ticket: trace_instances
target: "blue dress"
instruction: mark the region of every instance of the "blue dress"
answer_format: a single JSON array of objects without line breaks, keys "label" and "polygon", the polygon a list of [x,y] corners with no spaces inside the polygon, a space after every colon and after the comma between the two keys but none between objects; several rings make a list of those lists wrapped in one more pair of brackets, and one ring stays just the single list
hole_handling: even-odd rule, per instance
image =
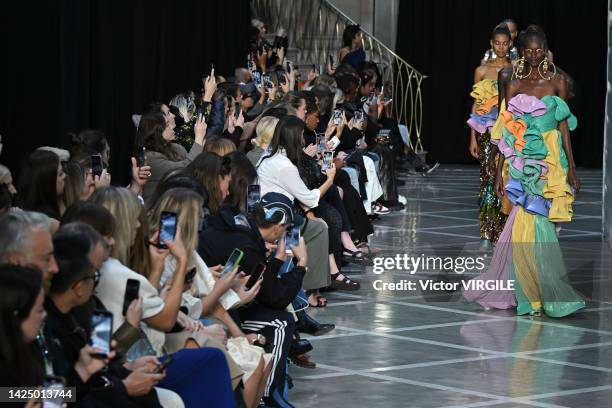
[{"label": "blue dress", "polygon": [[[176,392],[182,399],[186,408],[194,407],[221,408],[235,408],[236,404],[229,373],[229,369],[223,352],[214,348],[199,348],[197,349],[182,349],[173,354],[173,362],[167,366],[165,378],[159,383],[159,387]],[[166,360],[164,356],[159,361]]]}]

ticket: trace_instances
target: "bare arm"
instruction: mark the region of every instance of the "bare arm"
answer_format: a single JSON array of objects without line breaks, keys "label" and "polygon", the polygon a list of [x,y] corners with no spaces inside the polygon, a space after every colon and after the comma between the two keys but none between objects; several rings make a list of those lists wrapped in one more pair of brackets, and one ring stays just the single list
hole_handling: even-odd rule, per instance
[{"label": "bare arm", "polygon": [[512,67],[507,67],[500,70],[498,74],[498,109],[501,110],[501,105],[506,95],[506,88],[508,84],[511,79],[512,71]]},{"label": "bare arm", "polygon": [[[507,88],[512,76],[512,66],[501,69],[498,73],[498,111],[501,112],[502,102],[505,98],[507,93]],[[496,192],[498,192],[498,196],[502,196],[504,194],[501,180],[502,172],[505,159],[501,153],[496,164],[496,186],[498,176],[500,180],[499,187],[499,192],[496,187]],[[492,147],[491,154],[494,158],[497,155],[498,151],[497,145],[493,144]]]},{"label": "bare arm", "polygon": [[[473,128],[470,128],[470,137],[469,152],[473,158],[478,159],[478,146],[476,132]],[[484,78],[484,73],[487,69],[480,66],[475,69],[474,74],[474,85],[480,81]],[[476,102],[474,101],[471,111],[472,114],[476,112]]]},{"label": "bare arm", "polygon": [[163,331],[169,331],[174,327],[177,318],[182,297],[184,277],[185,277],[185,262],[179,261],[173,277],[172,283],[168,294],[164,300],[165,305],[162,311],[156,315],[144,320],[148,325],[156,329]]},{"label": "bare arm", "polygon": [[227,326],[229,332],[231,337],[241,337],[245,335],[226,310],[222,306],[217,303],[216,307],[212,311],[212,315],[218,319]]},{"label": "bare arm", "polygon": [[[497,196],[501,198],[504,194],[502,172],[505,161],[505,157],[501,153],[498,159],[496,171],[496,177],[495,184],[494,188]],[[512,98],[517,92],[517,84],[511,81],[507,81],[503,86],[505,96],[508,100]]]},{"label": "bare arm", "polygon": [[[176,268],[167,294],[164,300],[164,307],[160,313],[145,320],[148,325],[160,331],[169,331],[174,327],[178,314],[181,301],[186,270],[187,258],[185,250],[180,233],[180,227],[178,227],[175,240],[172,242],[163,241],[168,247],[171,254],[175,257],[176,263]],[[164,257],[157,257],[157,261],[163,264]]]},{"label": "bare arm", "polygon": [[346,47],[344,47],[340,49],[338,56],[338,62],[339,64],[342,63],[343,58],[349,53],[349,49]]},{"label": "bare arm", "polygon": [[[569,128],[565,119],[559,123],[558,127],[562,136],[563,148],[568,161],[568,173],[567,175],[569,184],[573,187],[576,193],[578,193],[580,189],[581,183],[576,173],[576,168],[572,148]],[[560,76],[556,79],[558,82],[558,96],[566,102],[568,96],[566,79],[562,76]]]},{"label": "bare arm", "polygon": [[206,315],[212,313],[217,307],[221,307],[219,303],[219,300],[221,297],[227,290],[218,285],[215,285],[212,290],[208,295],[200,297],[202,304],[202,315]]}]

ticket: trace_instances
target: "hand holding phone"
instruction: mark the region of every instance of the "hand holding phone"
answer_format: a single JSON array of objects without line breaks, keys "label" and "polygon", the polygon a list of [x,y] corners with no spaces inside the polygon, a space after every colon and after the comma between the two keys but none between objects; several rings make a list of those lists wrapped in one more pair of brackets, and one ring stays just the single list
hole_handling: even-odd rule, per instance
[{"label": "hand holding phone", "polygon": [[317,152],[321,153],[327,151],[328,149],[326,138],[324,133],[320,133],[316,135],[317,151]]},{"label": "hand holding phone", "polygon": [[158,374],[163,373],[168,366],[172,363],[173,359],[173,355],[171,354],[169,354],[165,360],[158,366],[153,370],[154,375],[155,374]]},{"label": "hand holding phone", "polygon": [[329,151],[324,151],[323,154],[322,172],[324,172],[328,170],[331,166],[333,161],[333,152]]},{"label": "hand holding phone", "polygon": [[262,84],[261,81],[262,83],[261,75],[259,71],[253,71],[252,74],[253,80],[257,88],[260,88]]},{"label": "hand holding phone", "polygon": [[100,155],[92,155],[91,158],[91,165],[92,173],[95,179],[96,176],[100,177],[102,174],[103,169],[101,157]]},{"label": "hand holding phone", "polygon": [[111,312],[104,310],[95,310],[92,316],[91,327],[92,325],[91,342],[91,346],[99,350],[98,352],[91,354],[92,357],[100,359],[106,359],[111,351],[111,344],[113,325],[113,316]]},{"label": "hand holding phone", "polygon": [[[46,376],[43,383],[43,388],[48,391],[50,391],[51,398],[44,398],[43,408],[61,408],[64,404],[64,400],[60,397],[63,393],[62,391],[65,387],[65,381],[62,377],[52,376]],[[28,406],[26,403],[26,407]]]},{"label": "hand holding phone", "polygon": [[124,299],[122,311],[122,316],[126,316],[127,311],[132,301],[137,300],[139,296],[140,281],[133,279],[127,279],[126,283],[124,295]]},{"label": "hand holding phone", "polygon": [[146,147],[143,146],[139,151],[137,163],[139,168],[145,166],[146,162]]},{"label": "hand holding phone", "polygon": [[247,191],[246,210],[247,214],[252,214],[254,211],[255,205],[260,201],[261,197],[261,192],[260,185],[256,184],[247,186]]},{"label": "hand holding phone", "polygon": [[333,113],[333,122],[335,126],[341,125],[340,124],[342,120],[342,110],[340,109],[335,109]]},{"label": "hand holding phone", "polygon": [[356,110],[354,113],[353,119],[353,123],[356,125],[360,123],[364,118],[363,111],[361,110]]},{"label": "hand holding phone", "polygon": [[244,255],[243,251],[239,250],[240,249],[235,248],[230,255],[224,266],[223,270],[220,276],[222,277],[231,272],[237,270]]},{"label": "hand holding phone", "polygon": [[287,253],[291,253],[291,248],[295,246],[299,245],[299,242],[301,234],[300,230],[300,226],[293,226],[287,233],[285,236],[285,248],[287,252]]},{"label": "hand holding phone", "polygon": [[174,241],[176,235],[177,225],[177,217],[176,213],[172,212],[162,211],[160,218],[159,230],[158,245],[161,248],[168,248],[164,241],[170,242]]},{"label": "hand holding phone", "polygon": [[249,277],[249,279],[245,285],[247,289],[251,289],[256,282],[258,281],[263,274],[266,269],[266,264],[262,263],[258,263],[260,264],[257,264]]},{"label": "hand holding phone", "polygon": [[329,142],[330,150],[334,151],[340,144],[341,143],[339,138],[336,136],[332,137]]},{"label": "hand holding phone", "polygon": [[247,66],[248,70],[252,72],[253,71],[257,68],[256,67],[254,60],[254,57],[252,53],[249,53],[247,56]]},{"label": "hand holding phone", "polygon": [[274,88],[274,84],[271,79],[271,77],[268,73],[264,73],[262,76],[263,86],[264,84],[264,89],[267,91],[269,91]]}]

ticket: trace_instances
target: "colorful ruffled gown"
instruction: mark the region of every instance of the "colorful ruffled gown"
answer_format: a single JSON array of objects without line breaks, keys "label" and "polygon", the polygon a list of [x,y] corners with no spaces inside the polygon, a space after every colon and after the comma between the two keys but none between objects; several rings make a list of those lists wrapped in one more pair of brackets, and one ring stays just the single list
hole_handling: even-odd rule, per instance
[{"label": "colorful ruffled gown", "polygon": [[476,131],[478,145],[480,168],[480,186],[478,199],[479,209],[480,238],[495,243],[505,224],[506,216],[502,210],[502,203],[495,193],[494,188],[496,173],[497,154],[493,154],[493,147],[490,142],[490,130],[494,125],[498,115],[498,89],[496,80],[484,79],[475,84],[470,95],[475,99],[476,112],[472,114],[467,122],[470,127]]},{"label": "colorful ruffled gown", "polygon": [[577,126],[577,120],[563,100],[555,96],[546,96],[541,99],[520,93],[508,102],[508,111],[503,101],[500,114],[491,132],[491,142],[496,144],[509,165],[509,180],[505,187],[506,195],[514,205],[498,241],[489,269],[475,280],[514,280],[514,291],[498,291],[476,290],[464,291],[463,296],[486,307],[509,308],[516,306],[519,315],[540,311],[551,317],[564,317],[586,306],[585,301],[572,287],[568,279],[554,223],[571,222],[574,194],[567,182],[568,161],[563,148],[561,132],[557,129],[559,122],[565,120],[571,131]]}]

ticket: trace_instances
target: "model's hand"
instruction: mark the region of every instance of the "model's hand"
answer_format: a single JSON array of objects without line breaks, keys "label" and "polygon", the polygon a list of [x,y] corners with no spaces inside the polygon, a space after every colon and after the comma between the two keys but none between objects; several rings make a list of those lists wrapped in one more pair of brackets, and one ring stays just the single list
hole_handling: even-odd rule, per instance
[{"label": "model's hand", "polygon": [[574,188],[574,192],[576,195],[579,191],[581,187],[581,182],[576,173],[576,172],[575,168],[570,168],[568,172],[568,181],[570,185]]},{"label": "model's hand", "polygon": [[478,145],[474,137],[470,139],[469,151],[472,157],[476,159],[478,159]]}]

